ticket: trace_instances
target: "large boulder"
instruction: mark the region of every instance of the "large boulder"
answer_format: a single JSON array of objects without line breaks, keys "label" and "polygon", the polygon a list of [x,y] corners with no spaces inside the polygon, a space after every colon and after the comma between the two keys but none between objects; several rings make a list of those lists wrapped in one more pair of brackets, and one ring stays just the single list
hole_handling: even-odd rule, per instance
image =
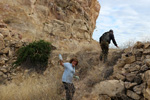
[{"label": "large boulder", "polygon": [[124,82],[123,81],[115,80],[105,80],[107,81],[103,81],[96,85],[93,90],[93,93],[98,94],[108,95],[110,97],[114,97],[118,94],[122,93],[125,88],[124,86]]}]

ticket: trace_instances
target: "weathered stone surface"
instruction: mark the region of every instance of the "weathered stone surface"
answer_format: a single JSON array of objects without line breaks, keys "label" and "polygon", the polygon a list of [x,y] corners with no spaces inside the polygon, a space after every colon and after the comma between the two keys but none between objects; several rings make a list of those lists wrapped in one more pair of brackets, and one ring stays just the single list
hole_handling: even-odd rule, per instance
[{"label": "weathered stone surface", "polygon": [[146,55],[146,59],[150,59],[150,55]]},{"label": "weathered stone surface", "polygon": [[144,45],[144,49],[150,49],[150,43],[145,43]]},{"label": "weathered stone surface", "polygon": [[0,71],[3,71],[1,72],[6,73],[7,71],[7,69],[3,68],[1,68]]},{"label": "weathered stone surface", "polygon": [[143,80],[148,80],[150,76],[150,70],[149,70],[145,72],[142,77]]},{"label": "weathered stone surface", "polygon": [[118,70],[123,68],[124,67],[126,63],[125,64],[124,60],[122,60],[118,62],[114,67],[114,73],[118,71]]},{"label": "weathered stone surface", "polygon": [[[1,0],[0,3],[0,8],[1,6],[0,13],[1,11],[0,19],[1,17],[3,23],[9,26],[7,30],[3,29],[3,34],[8,38],[5,40],[10,40],[14,38],[24,40],[28,38],[32,37],[32,41],[39,39],[44,39],[50,42],[62,50],[70,50],[72,45],[73,44],[76,49],[78,49],[77,45],[78,47],[80,41],[85,42],[89,41],[88,42],[92,40],[92,34],[95,28],[96,22],[96,20],[99,14],[100,6],[97,0],[67,0],[53,0],[41,1],[33,0],[23,1],[24,0],[17,1],[19,0],[11,1]],[[11,31],[9,32],[9,31],[10,26],[11,27]],[[73,41],[71,45],[70,41]],[[16,29],[14,30],[12,32],[12,29]],[[8,37],[8,32],[10,35]],[[7,8],[6,6],[5,4],[7,4]]]},{"label": "weathered stone surface", "polygon": [[146,66],[148,65],[143,65],[140,69],[141,72],[144,72],[148,70],[149,68],[150,70],[150,67]]},{"label": "weathered stone surface", "polygon": [[3,41],[4,36],[0,33],[0,52],[2,48],[3,49],[5,47],[4,43],[5,45],[4,39]]},{"label": "weathered stone surface", "polygon": [[99,100],[111,100],[111,98],[109,96],[105,95],[100,95]]},{"label": "weathered stone surface", "polygon": [[133,99],[135,100],[139,100],[140,98],[141,97],[132,91],[128,90],[127,92],[127,96],[128,96]]},{"label": "weathered stone surface", "polygon": [[131,65],[130,64],[126,64],[124,67],[125,70],[128,70],[129,69]]},{"label": "weathered stone surface", "polygon": [[134,65],[136,66],[132,66],[128,69],[130,72],[139,71],[140,70],[140,66],[138,65]]},{"label": "weathered stone surface", "polygon": [[143,49],[134,49],[134,52],[133,50],[136,60],[141,60],[142,55],[143,53]]},{"label": "weathered stone surface", "polygon": [[148,99],[149,100],[150,100],[150,87],[148,88],[143,91],[144,97]]},{"label": "weathered stone surface", "polygon": [[2,52],[3,54],[7,54],[9,52],[10,48],[8,47],[7,47],[3,49]]},{"label": "weathered stone surface", "polygon": [[118,73],[114,75],[116,79],[117,78],[119,80],[125,81],[123,80],[125,80],[125,76],[121,74]]},{"label": "weathered stone surface", "polygon": [[150,59],[146,59],[145,61],[146,65],[150,68]]},{"label": "weathered stone surface", "polygon": [[0,60],[0,64],[1,66],[5,64],[5,61],[4,60]]},{"label": "weathered stone surface", "polygon": [[142,42],[138,41],[134,46],[134,48],[139,49],[144,47],[144,44]]},{"label": "weathered stone surface", "polygon": [[0,78],[3,74],[4,73],[0,71]]},{"label": "weathered stone surface", "polygon": [[147,82],[148,85],[150,85],[150,70],[147,71],[143,74],[142,79],[146,82]]},{"label": "weathered stone surface", "polygon": [[137,86],[137,83],[125,82],[125,88],[128,89],[134,87],[136,84]]},{"label": "weathered stone surface", "polygon": [[109,81],[105,81],[101,82],[95,86],[93,94],[94,93],[103,94],[107,95],[111,97],[116,96],[116,94],[123,92],[124,88],[124,82],[123,81],[113,80],[107,80]]},{"label": "weathered stone surface", "polygon": [[129,73],[126,75],[126,79],[130,82],[132,82],[136,76],[136,74],[134,73]]},{"label": "weathered stone surface", "polygon": [[145,49],[143,53],[145,55],[150,55],[150,49]]},{"label": "weathered stone surface", "polygon": [[143,84],[135,86],[133,89],[135,93],[140,94],[142,93],[143,89],[145,89],[146,84],[143,83]]},{"label": "weathered stone surface", "polygon": [[1,75],[0,78],[0,84],[2,84],[5,80]]},{"label": "weathered stone surface", "polygon": [[141,84],[142,82],[142,78],[140,74],[139,74],[137,75],[136,75],[133,81],[134,82],[138,84]]},{"label": "weathered stone surface", "polygon": [[127,57],[125,60],[125,63],[128,64],[130,64],[136,61],[135,56],[129,56],[131,57]]},{"label": "weathered stone surface", "polygon": [[2,77],[6,79],[7,77],[6,73],[5,75],[4,73]]}]

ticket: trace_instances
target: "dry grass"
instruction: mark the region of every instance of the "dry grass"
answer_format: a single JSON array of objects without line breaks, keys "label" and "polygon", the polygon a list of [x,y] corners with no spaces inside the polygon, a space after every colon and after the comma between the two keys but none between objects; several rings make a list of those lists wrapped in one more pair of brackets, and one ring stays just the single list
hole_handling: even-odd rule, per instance
[{"label": "dry grass", "polygon": [[131,48],[135,45],[136,41],[132,40],[128,40],[130,41],[126,42],[119,47],[122,49]]},{"label": "dry grass", "polygon": [[15,84],[15,82],[12,83],[6,86],[4,85],[0,86],[0,100],[61,100],[60,97],[60,95],[58,95],[59,89],[61,86],[61,82],[58,82],[58,80],[56,80],[58,76],[53,73],[50,74],[45,77],[46,76],[39,76],[32,78],[33,77],[29,77],[23,81],[23,82],[19,84]]},{"label": "dry grass", "polygon": [[80,51],[90,52],[93,51],[99,51],[100,50],[100,46],[98,42],[92,41],[94,42],[89,43],[91,42],[87,43],[89,42],[82,44],[81,43],[79,47],[78,47]]}]

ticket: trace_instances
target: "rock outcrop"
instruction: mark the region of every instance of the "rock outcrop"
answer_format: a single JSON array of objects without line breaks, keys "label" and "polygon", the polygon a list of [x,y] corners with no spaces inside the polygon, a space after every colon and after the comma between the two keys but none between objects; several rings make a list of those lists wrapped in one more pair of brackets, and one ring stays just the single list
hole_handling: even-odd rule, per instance
[{"label": "rock outcrop", "polygon": [[[21,0],[15,0],[9,1],[5,0],[1,0],[0,3],[0,16],[1,22],[2,22],[8,25],[8,27],[11,27],[11,30],[7,30],[10,31],[15,30],[16,32],[17,33],[21,35],[23,39],[29,42],[31,42],[26,39],[31,39],[31,41],[37,40],[38,39],[42,39],[46,40],[50,42],[58,48],[56,49],[63,50],[69,50],[73,48],[75,49],[79,48],[78,45],[83,43],[83,41],[89,43],[92,39],[92,34],[95,28],[95,26],[96,20],[99,14],[100,6],[97,0],[42,0],[44,1],[36,0],[25,0],[27,1]],[[3,47],[3,44],[1,44],[1,47]],[[9,34],[9,31],[8,33],[5,34]],[[3,27],[5,26],[0,26]]]},{"label": "rock outcrop", "polygon": [[[116,65],[114,65],[113,70],[114,70],[112,75],[110,77],[109,75],[108,81],[101,82],[95,87],[96,89],[101,87],[97,93],[101,95],[106,95],[110,98],[113,98],[114,100],[118,100],[114,98],[118,98],[120,100],[150,100],[150,91],[149,93],[150,88],[149,84],[150,80],[149,81],[150,73],[150,53],[149,51],[150,47],[150,43],[146,43],[138,42],[132,48],[128,48],[124,50],[123,51],[122,56],[118,61]],[[121,86],[120,86],[117,84],[114,82],[120,81],[125,85]],[[118,88],[120,90],[120,88],[124,88],[119,91],[117,92]],[[112,93],[115,93],[115,95],[109,95]],[[115,87],[119,86],[116,90]],[[107,84],[111,84],[107,86],[106,86]],[[111,88],[113,87],[114,89],[112,90]],[[112,82],[113,82],[113,84],[109,83]],[[106,99],[102,99],[100,100],[104,100]],[[103,85],[104,87],[100,86]],[[113,92],[114,90],[116,92]],[[112,92],[110,93],[111,90]],[[104,83],[106,84],[103,84]],[[116,85],[113,85],[114,84]],[[102,91],[104,92],[101,92]]]}]

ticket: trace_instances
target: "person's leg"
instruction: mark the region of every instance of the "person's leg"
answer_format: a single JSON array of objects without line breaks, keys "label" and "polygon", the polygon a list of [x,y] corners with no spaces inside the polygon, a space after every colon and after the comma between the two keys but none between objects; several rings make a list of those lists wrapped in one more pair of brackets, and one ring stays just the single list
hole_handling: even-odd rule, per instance
[{"label": "person's leg", "polygon": [[75,88],[73,83],[72,82],[70,89],[71,87],[71,97],[73,98],[75,92]]},{"label": "person's leg", "polygon": [[101,45],[101,51],[99,59],[100,57],[100,61],[102,61],[104,57],[105,46],[104,42],[101,42],[100,47]]},{"label": "person's leg", "polygon": [[105,43],[104,52],[104,64],[107,60],[108,53],[109,47],[109,43],[107,42]]},{"label": "person's leg", "polygon": [[73,99],[73,96],[75,92],[75,88],[73,84],[74,83],[68,83],[68,89],[69,87],[68,92],[69,92],[68,95],[69,96],[68,99],[71,100]]},{"label": "person's leg", "polygon": [[66,100],[72,100],[71,97],[71,96],[70,93],[71,95],[70,91],[70,87],[69,83],[67,83],[63,82],[66,92]]},{"label": "person's leg", "polygon": [[102,51],[101,51],[99,59],[100,59],[101,62],[103,59],[103,55]]}]

